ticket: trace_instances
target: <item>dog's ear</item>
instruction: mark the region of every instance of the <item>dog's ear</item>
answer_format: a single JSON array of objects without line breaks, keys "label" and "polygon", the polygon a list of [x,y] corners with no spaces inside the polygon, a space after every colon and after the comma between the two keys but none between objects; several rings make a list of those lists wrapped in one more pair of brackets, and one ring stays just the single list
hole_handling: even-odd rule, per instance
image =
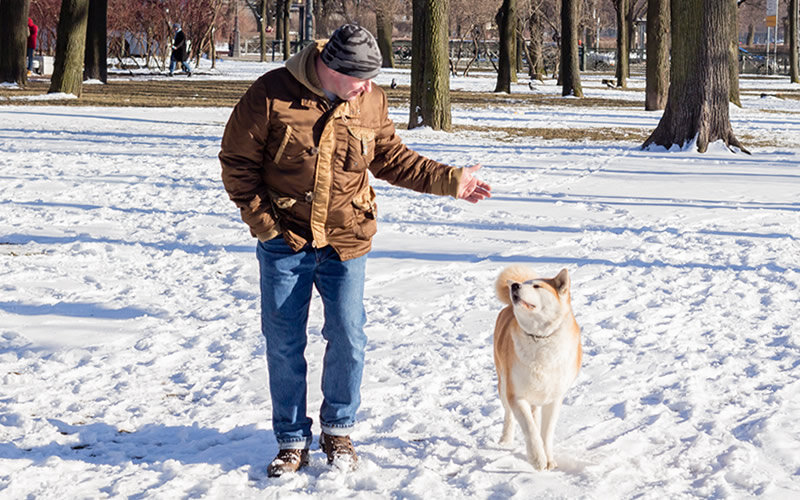
[{"label": "dog's ear", "polygon": [[569,293],[570,285],[570,279],[568,271],[565,267],[559,273],[554,279],[554,286],[559,294],[560,295],[564,295]]}]

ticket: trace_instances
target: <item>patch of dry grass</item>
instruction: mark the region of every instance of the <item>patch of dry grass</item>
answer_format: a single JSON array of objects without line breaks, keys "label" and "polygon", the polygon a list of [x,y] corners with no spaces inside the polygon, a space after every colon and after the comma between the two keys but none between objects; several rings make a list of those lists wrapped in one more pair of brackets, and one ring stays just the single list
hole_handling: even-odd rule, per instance
[{"label": "patch of dry grass", "polygon": [[[110,79],[108,84],[83,85],[82,96],[77,99],[34,101],[9,100],[11,96],[46,95],[49,85],[49,79],[34,79],[22,90],[0,89],[0,105],[33,105],[166,107],[233,107],[253,82],[247,81],[218,81],[196,80],[180,76],[171,79],[141,80],[124,80]],[[643,143],[652,131],[638,128],[536,128],[486,127],[470,125],[455,125],[454,131],[490,133],[499,141],[512,142],[525,138],[535,138],[550,140],[621,142]],[[528,94],[510,94],[487,92],[451,91],[451,103],[455,106],[470,108],[529,106],[605,107],[628,108],[642,108],[644,102],[593,98],[566,99],[556,95]],[[390,104],[394,106],[409,106],[409,86],[399,86],[395,89],[385,88]],[[737,136],[747,148],[791,146],[772,139],[768,140],[744,134]],[[785,99],[800,99],[800,93],[790,93],[782,92],[774,96]],[[405,128],[405,124],[400,123],[397,128]]]}]

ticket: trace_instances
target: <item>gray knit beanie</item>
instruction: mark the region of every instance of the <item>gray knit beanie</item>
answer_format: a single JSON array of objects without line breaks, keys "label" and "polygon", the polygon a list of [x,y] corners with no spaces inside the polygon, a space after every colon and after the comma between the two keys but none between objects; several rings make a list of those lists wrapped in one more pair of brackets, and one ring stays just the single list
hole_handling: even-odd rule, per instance
[{"label": "gray knit beanie", "polygon": [[371,79],[379,74],[382,63],[382,57],[376,41],[370,32],[362,27],[350,24],[345,24],[337,29],[332,35],[324,47],[320,56],[324,64],[329,68],[343,74],[364,80]]}]

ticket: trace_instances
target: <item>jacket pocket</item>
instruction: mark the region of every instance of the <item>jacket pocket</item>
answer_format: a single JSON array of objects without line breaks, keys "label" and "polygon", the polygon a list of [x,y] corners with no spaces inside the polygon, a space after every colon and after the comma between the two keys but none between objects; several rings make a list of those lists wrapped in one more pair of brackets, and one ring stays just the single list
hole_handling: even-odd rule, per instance
[{"label": "jacket pocket", "polygon": [[278,164],[282,157],[286,147],[291,137],[293,130],[291,126],[287,124],[283,139],[282,139],[280,144],[275,154],[274,159],[274,163]]},{"label": "jacket pocket", "polygon": [[376,195],[374,190],[371,186],[367,186],[367,189],[362,190],[352,201],[352,205],[354,209],[354,223],[353,230],[357,239],[362,240],[368,240],[377,233],[377,212]]},{"label": "jacket pocket", "polygon": [[367,169],[375,156],[375,131],[369,128],[354,126],[347,126],[348,134],[348,149],[344,169],[348,171],[363,171]]}]

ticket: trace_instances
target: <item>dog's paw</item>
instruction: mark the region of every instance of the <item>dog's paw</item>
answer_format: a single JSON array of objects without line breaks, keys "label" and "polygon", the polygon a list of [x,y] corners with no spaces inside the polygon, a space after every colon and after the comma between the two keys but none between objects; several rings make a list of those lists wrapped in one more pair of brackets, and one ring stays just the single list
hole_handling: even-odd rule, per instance
[{"label": "dog's paw", "polygon": [[538,471],[542,471],[547,469],[549,464],[547,460],[543,457],[539,456],[529,456],[529,461],[534,468],[534,469]]},{"label": "dog's paw", "polygon": [[512,436],[501,436],[500,440],[498,442],[499,445],[504,447],[509,446],[512,444],[513,438]]},{"label": "dog's paw", "polygon": [[554,459],[551,459],[547,461],[547,467],[546,465],[547,470],[553,470],[557,468],[557,464]]}]

